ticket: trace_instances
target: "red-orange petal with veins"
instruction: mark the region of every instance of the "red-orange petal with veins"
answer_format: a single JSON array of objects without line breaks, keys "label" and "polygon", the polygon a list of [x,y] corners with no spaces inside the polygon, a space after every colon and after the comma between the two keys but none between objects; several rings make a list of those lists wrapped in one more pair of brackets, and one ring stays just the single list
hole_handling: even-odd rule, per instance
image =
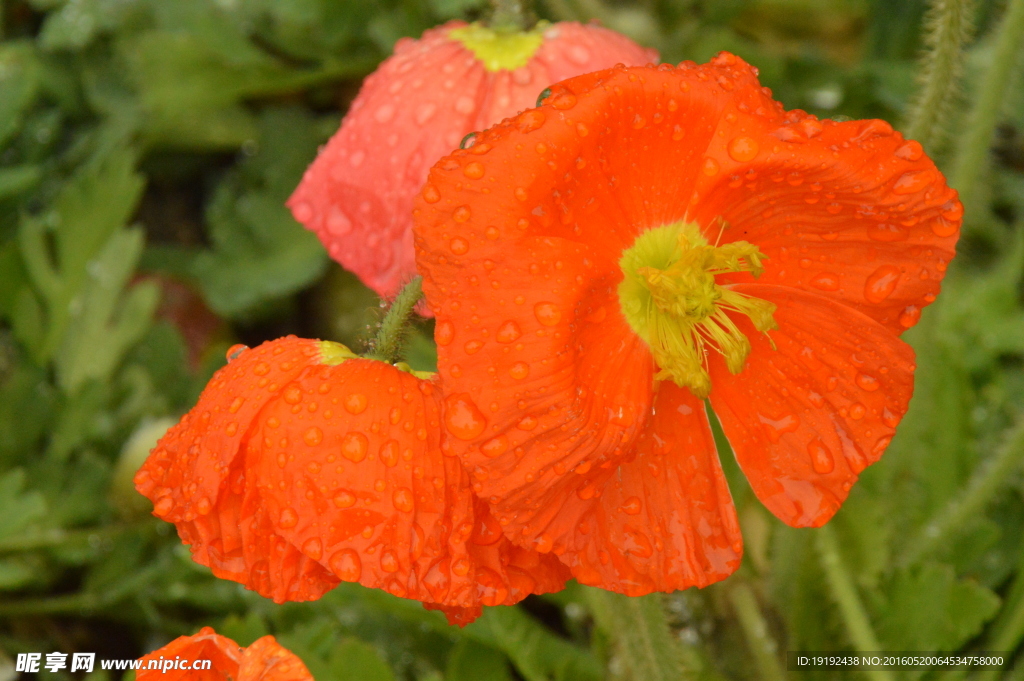
[{"label": "red-orange petal with veins", "polygon": [[793,526],[821,526],[835,514],[864,468],[880,459],[906,410],[913,390],[914,354],[912,348],[872,318],[823,296],[784,287],[755,284],[734,286],[735,291],[775,303],[778,329],[770,332],[771,341],[753,329],[746,319],[735,319],[754,347],[741,374],[731,375],[718,357],[711,361],[712,391],[709,399],[737,458],[756,495],[779,519]]},{"label": "red-orange petal with veins", "polygon": [[288,203],[297,221],[316,232],[332,257],[380,294],[391,297],[415,272],[411,212],[414,197],[421,191],[431,164],[456,147],[467,133],[483,129],[534,105],[540,92],[550,84],[572,76],[611,67],[619,62],[638,65],[657,60],[657,52],[642,48],[620,34],[602,27],[571,22],[556,23],[542,32],[543,42],[527,64],[513,71],[485,69],[484,63],[460,42],[449,37],[451,31],[466,25],[453,21],[425,32],[419,40],[401,39],[393,55],[365,80],[341,127],[316,158]]},{"label": "red-orange petal with veins", "polygon": [[[304,372],[320,364],[321,350],[317,341],[288,336],[245,351],[215,373],[193,409],[162,438],[134,478],[137,490],[154,502],[154,515],[175,524],[182,540],[190,546],[194,561],[209,567],[216,576],[237,581],[277,602],[315,600],[338,583],[331,573],[314,561],[310,560],[276,534],[260,509],[243,509],[243,494],[247,478],[245,457],[240,455],[250,435],[250,427],[266,404],[281,397],[282,388]],[[254,546],[250,531],[254,523],[264,529],[258,534],[264,552],[259,559],[251,558]]]},{"label": "red-orange petal with veins", "polygon": [[725,578],[738,568],[742,552],[742,540],[733,503],[718,457],[703,402],[670,382],[659,383],[653,416],[636,446],[636,458],[619,466],[604,485],[594,488],[590,481],[579,486],[576,496],[593,497],[593,502],[576,527],[566,528],[572,545],[561,556],[579,582],[637,596],[656,591],[670,592],[695,586],[702,587]]},{"label": "red-orange petal with veins", "polygon": [[[165,646],[142,657],[142,666],[136,677],[138,681],[155,681],[159,679],[174,681],[311,681],[313,678],[304,664],[296,655],[279,645],[273,636],[262,637],[247,648],[242,648],[229,638],[219,635],[210,627],[204,627],[196,635],[179,637]],[[203,660],[210,660],[210,669],[163,669],[166,663],[180,659],[190,664]],[[157,666],[149,669],[151,663]]]}]

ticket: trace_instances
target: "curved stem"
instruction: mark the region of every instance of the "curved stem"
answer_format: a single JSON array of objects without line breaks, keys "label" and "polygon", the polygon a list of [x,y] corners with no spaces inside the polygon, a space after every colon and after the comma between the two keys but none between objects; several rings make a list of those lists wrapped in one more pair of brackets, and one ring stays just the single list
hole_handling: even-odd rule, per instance
[{"label": "curved stem", "polygon": [[991,65],[984,75],[975,100],[950,177],[950,184],[959,191],[961,200],[970,209],[978,179],[986,165],[992,138],[1005,96],[1008,91],[1019,51],[1024,40],[1024,0],[1009,0],[1004,16],[997,30]]},{"label": "curved stem", "polygon": [[[872,627],[865,607],[839,552],[836,536],[832,527],[827,525],[816,530],[816,543],[821,563],[840,614],[854,647],[861,653],[873,653],[883,650]],[[887,670],[875,670],[865,672],[871,678],[881,681],[895,681],[893,674]]]},{"label": "curved stem", "polygon": [[728,591],[728,597],[734,608],[762,679],[766,681],[782,681],[786,678],[777,658],[778,645],[770,634],[767,623],[761,612],[754,594],[749,585],[741,581],[735,581]]},{"label": "curved stem", "polygon": [[399,293],[390,306],[371,345],[371,352],[367,354],[368,358],[381,360],[392,364],[399,359],[406,333],[407,323],[422,295],[422,277],[416,275]]},{"label": "curved stem", "polygon": [[980,514],[998,490],[1010,479],[1011,475],[1021,464],[1024,459],[1024,416],[1020,416],[1018,424],[1011,429],[1006,441],[992,457],[976,469],[961,496],[955,499],[932,520],[924,525],[920,534],[911,541],[903,554],[902,563],[906,565],[914,563],[948,540],[967,520]]},{"label": "curved stem", "polygon": [[908,119],[905,131],[906,137],[917,140],[931,153],[939,140],[950,106],[957,92],[963,64],[964,46],[971,32],[971,16],[974,3],[970,0],[933,0],[927,20],[928,31],[925,37],[927,52],[922,65],[922,86]]},{"label": "curved stem", "polygon": [[631,597],[595,588],[587,588],[588,599],[598,624],[616,644],[631,678],[637,681],[678,681],[693,677],[692,671],[684,669],[682,656],[677,643],[672,636],[663,608],[660,593],[641,597]]}]

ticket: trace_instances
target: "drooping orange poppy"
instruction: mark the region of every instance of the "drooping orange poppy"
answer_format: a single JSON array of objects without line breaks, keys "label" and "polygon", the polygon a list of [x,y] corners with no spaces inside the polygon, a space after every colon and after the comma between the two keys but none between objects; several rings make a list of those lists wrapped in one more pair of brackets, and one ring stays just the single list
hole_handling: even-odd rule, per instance
[{"label": "drooping orange poppy", "polygon": [[243,648],[229,638],[219,635],[210,627],[204,627],[196,635],[179,637],[165,646],[141,658],[142,666],[136,674],[137,681],[176,680],[203,681],[314,681],[312,676],[302,661],[294,654],[280,645],[273,636],[264,636],[247,648]]},{"label": "drooping orange poppy", "polygon": [[290,337],[241,351],[215,375],[194,409],[166,434],[135,477],[136,488],[155,503],[154,515],[175,523],[197,562],[278,602],[313,600],[342,581],[358,582],[444,610],[451,621],[464,624],[479,614],[481,605],[513,604],[531,593],[559,590],[570,574],[557,560],[514,545],[504,538],[486,505],[472,495],[468,476],[456,457],[443,454],[440,393],[436,384],[398,366],[356,357],[342,345]]},{"label": "drooping orange poppy", "polygon": [[906,140],[883,121],[833,122],[783,108],[759,85],[754,68],[724,52],[708,64],[613,69],[563,81],[543,104],[481,134],[472,150],[455,152],[435,165],[415,207],[417,259],[429,305],[437,316],[436,338],[452,443],[508,537],[524,545],[559,555],[580,581],[633,595],[704,585],[725,577],[739,565],[742,547],[735,511],[719,464],[704,407],[708,398],[756,495],[778,518],[793,526],[819,526],[833,516],[863,469],[880,458],[906,409],[913,387],[913,351],[898,338],[934,299],[956,243],[963,207],[918,143]]},{"label": "drooping orange poppy", "polygon": [[553,82],[620,63],[640,65],[657,60],[657,52],[640,47],[622,35],[599,26],[568,22],[539,26],[525,32],[497,32],[476,24],[454,21],[425,32],[420,39],[399,40],[394,54],[367,78],[340,127],[310,167],[288,204],[297,220],[318,235],[332,257],[381,295],[392,296],[415,273],[411,215],[412,202],[433,163],[456,147],[464,136],[533,106],[540,92]]}]

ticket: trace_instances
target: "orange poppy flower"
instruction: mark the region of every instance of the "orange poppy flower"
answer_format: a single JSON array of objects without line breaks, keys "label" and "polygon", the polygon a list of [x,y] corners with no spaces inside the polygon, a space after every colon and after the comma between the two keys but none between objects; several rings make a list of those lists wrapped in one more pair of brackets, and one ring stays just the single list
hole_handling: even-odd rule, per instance
[{"label": "orange poppy flower", "polygon": [[[204,627],[196,635],[179,637],[165,646],[141,658],[142,666],[136,675],[137,681],[175,680],[204,681],[313,681],[313,677],[304,664],[296,655],[279,645],[273,636],[264,636],[245,649],[229,638],[219,635],[210,627]],[[210,668],[193,670],[190,666],[198,661],[210,661]],[[181,669],[185,664],[190,665],[185,669]]]},{"label": "orange poppy flower", "polygon": [[310,167],[288,204],[297,221],[318,234],[331,256],[381,295],[391,296],[415,273],[411,215],[412,200],[426,179],[429,168],[471,131],[479,130],[534,105],[539,93],[549,84],[577,75],[622,63],[639,65],[658,60],[656,51],[641,48],[622,35],[598,26],[574,23],[542,24],[530,31],[508,34],[457,21],[426,31],[419,40],[400,39],[392,56],[367,78],[338,131]]},{"label": "orange poppy flower", "polygon": [[444,609],[450,620],[464,624],[479,614],[481,605],[514,604],[527,595],[560,589],[570,575],[557,560],[514,545],[504,538],[486,506],[472,495],[468,477],[456,457],[443,455],[440,394],[435,384],[397,366],[356,357],[342,345],[290,337],[233,352],[234,358],[214,376],[195,408],[164,436],[135,477],[136,488],[155,503],[154,515],[175,523],[197,562],[278,602],[313,600],[342,581],[357,582]]},{"label": "orange poppy flower", "polygon": [[561,82],[543,104],[480,135],[471,151],[458,150],[435,165],[414,209],[418,259],[428,303],[437,317],[436,336],[452,443],[510,539],[560,556],[580,581],[633,595],[709,584],[737,568],[742,548],[735,512],[715,451],[703,400],[712,406],[756,495],[778,518],[793,526],[820,526],[836,512],[862,470],[881,456],[907,406],[913,388],[913,351],[897,337],[934,298],[954,248],[963,208],[923,150],[881,121],[832,122],[781,108],[745,62],[724,52],[708,64],[611,69]]}]

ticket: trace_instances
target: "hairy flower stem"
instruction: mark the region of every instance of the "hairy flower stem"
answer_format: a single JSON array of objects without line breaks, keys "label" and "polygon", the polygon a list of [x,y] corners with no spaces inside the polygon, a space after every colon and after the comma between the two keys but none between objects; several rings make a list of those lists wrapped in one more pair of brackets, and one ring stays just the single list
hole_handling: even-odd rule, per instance
[{"label": "hairy flower stem", "polygon": [[979,177],[985,168],[989,157],[989,149],[1005,96],[1010,90],[1011,81],[1019,52],[1024,41],[1024,0],[1009,0],[1004,16],[997,30],[991,65],[985,73],[974,100],[949,179],[950,185],[958,190],[961,200],[968,209],[974,208],[975,190]]},{"label": "hairy flower stem", "polygon": [[916,538],[911,541],[903,553],[902,564],[907,565],[915,563],[939,546],[947,544],[952,536],[968,520],[981,514],[994,495],[1011,479],[1011,474],[1024,462],[1024,416],[1020,416],[1018,424],[1009,431],[1007,439],[992,457],[978,467],[960,496],[949,503],[936,517],[926,524]]},{"label": "hairy flower stem", "polygon": [[[839,552],[837,540],[833,528],[828,524],[815,531],[816,545],[821,563],[844,625],[855,648],[862,653],[882,651],[882,648],[872,627],[865,607],[859,595],[848,570]],[[894,675],[888,670],[866,671],[868,677],[880,681],[895,681]]]},{"label": "hairy flower stem", "polygon": [[641,597],[631,597],[595,588],[588,588],[586,592],[598,626],[608,634],[622,657],[630,678],[636,681],[677,681],[694,678],[692,671],[684,668],[681,652],[669,629],[660,593]]},{"label": "hairy flower stem", "polygon": [[371,345],[371,352],[367,354],[368,358],[380,360],[389,363],[393,363],[399,360],[406,334],[407,326],[415,306],[422,297],[422,277],[416,276],[399,293],[390,306]]},{"label": "hairy flower stem", "polygon": [[[778,645],[770,634],[767,623],[761,612],[754,594],[749,585],[742,581],[736,581],[729,587],[728,597],[737,615],[756,665],[759,671],[759,677],[765,681],[782,681],[786,678],[777,658]],[[739,579],[734,576],[733,580]]]},{"label": "hairy flower stem", "polygon": [[536,20],[533,10],[533,0],[491,0],[492,10],[491,17],[488,23],[490,28],[499,32],[514,32],[527,30],[535,24]]},{"label": "hairy flower stem", "polygon": [[964,47],[971,33],[973,0],[933,0],[926,20],[928,28],[925,40],[927,51],[922,64],[921,89],[911,110],[905,129],[906,137],[919,141],[930,154],[940,140],[944,123],[958,90],[957,85],[962,74]]}]

